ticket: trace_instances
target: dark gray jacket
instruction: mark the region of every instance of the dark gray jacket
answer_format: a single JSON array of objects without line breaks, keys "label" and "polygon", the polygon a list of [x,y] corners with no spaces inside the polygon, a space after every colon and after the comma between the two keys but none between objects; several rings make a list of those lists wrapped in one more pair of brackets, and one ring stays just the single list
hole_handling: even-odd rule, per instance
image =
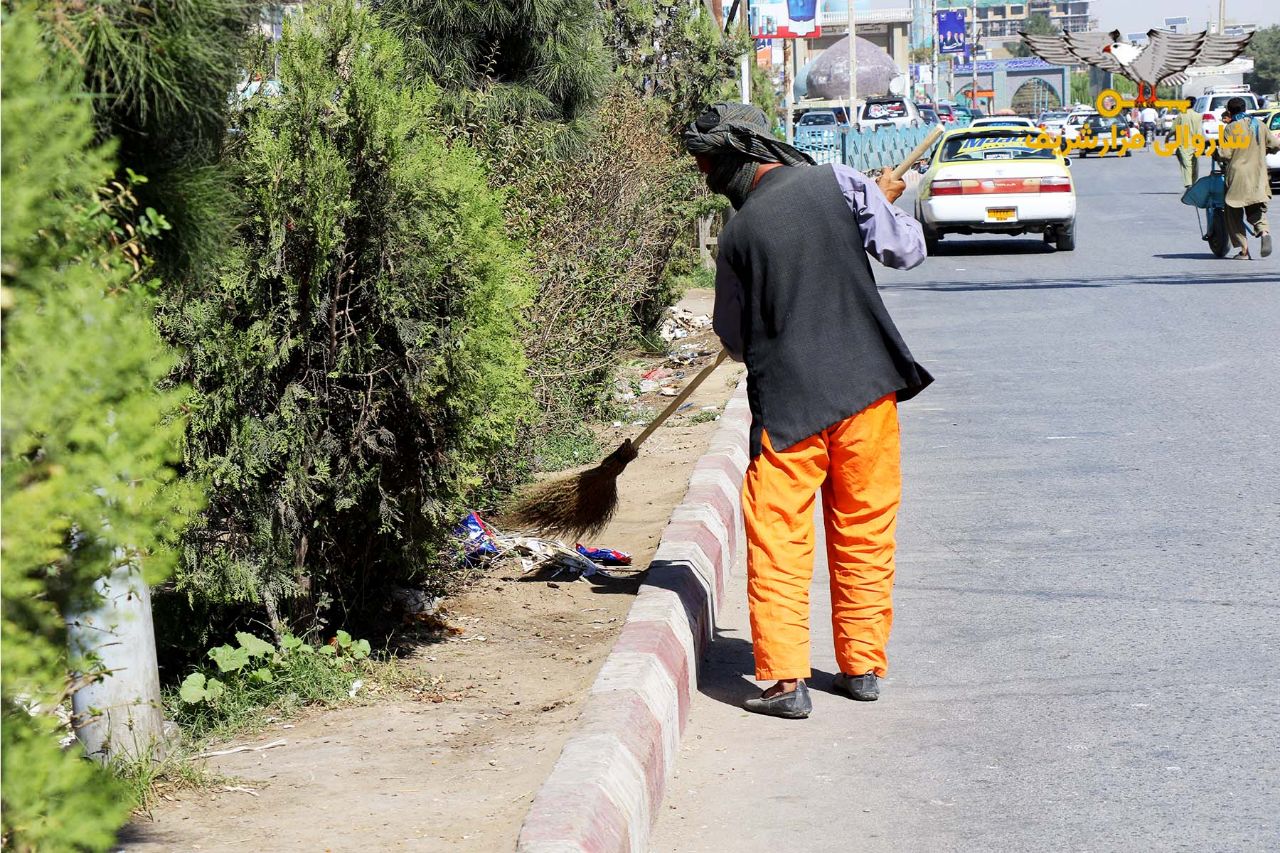
[{"label": "dark gray jacket", "polygon": [[744,286],[744,359],[748,369],[748,396],[752,413],[751,456],[760,454],[762,432],[768,430],[772,447],[781,451],[849,417],[889,393],[896,392],[899,401],[910,399],[933,380],[929,373],[914,360],[893,323],[878,292],[856,218],[841,191],[830,166],[781,167],[766,173],[719,237],[719,251]]}]

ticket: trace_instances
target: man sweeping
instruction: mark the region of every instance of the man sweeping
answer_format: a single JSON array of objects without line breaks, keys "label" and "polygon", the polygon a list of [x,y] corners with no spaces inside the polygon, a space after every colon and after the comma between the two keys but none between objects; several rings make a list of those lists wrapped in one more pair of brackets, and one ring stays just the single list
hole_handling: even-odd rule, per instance
[{"label": "man sweeping", "polygon": [[878,184],[844,165],[814,165],[810,157],[772,137],[764,113],[748,104],[714,104],[683,135],[713,191],[726,195],[737,211],[720,235],[713,323],[727,351],[747,365],[751,413],[750,461],[741,495],[748,543],[748,593],[757,680],[776,682],[744,705],[748,711],[797,719],[810,714],[809,595],[815,551],[814,508],[816,492],[822,491],[836,658],[840,668],[833,689],[859,701],[875,701],[887,669],[886,646],[891,627],[896,516],[901,492],[897,403],[914,396],[933,380],[914,360],[889,316],[877,290],[868,255],[887,266],[909,270],[924,261],[924,236],[915,220],[892,205],[906,184],[886,174]]}]

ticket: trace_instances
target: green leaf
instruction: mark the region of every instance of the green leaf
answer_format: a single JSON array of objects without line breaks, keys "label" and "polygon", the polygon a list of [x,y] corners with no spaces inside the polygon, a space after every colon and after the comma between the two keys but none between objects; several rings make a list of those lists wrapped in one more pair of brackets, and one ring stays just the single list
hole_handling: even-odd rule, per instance
[{"label": "green leaf", "polygon": [[334,656],[337,650],[332,646],[326,644],[320,647],[317,652],[324,656]]},{"label": "green leaf", "polygon": [[208,694],[205,688],[206,678],[204,674],[197,672],[189,675],[181,684],[179,694],[183,702],[190,704],[196,704],[208,698]]},{"label": "green leaf", "polygon": [[260,667],[250,672],[250,677],[255,683],[264,684],[272,683],[275,679],[274,675],[270,669],[266,667]]},{"label": "green leaf", "polygon": [[216,678],[210,678],[206,686],[207,697],[210,701],[214,701],[226,693],[225,684]]},{"label": "green leaf", "polygon": [[369,641],[365,639],[357,640],[352,649],[352,656],[358,659],[366,658],[370,655],[371,649]]},{"label": "green leaf", "polygon": [[248,651],[243,648],[233,648],[227,645],[223,645],[210,650],[208,655],[215,663],[222,673],[239,671],[247,665],[250,659]]},{"label": "green leaf", "polygon": [[243,632],[237,632],[236,637],[241,647],[248,653],[249,657],[259,657],[268,655],[275,651],[275,647],[271,644],[253,635]]},{"label": "green leaf", "polygon": [[280,645],[283,650],[293,650],[303,645],[304,641],[300,638],[286,632],[280,639]]},{"label": "green leaf", "polygon": [[344,630],[338,630],[336,633],[336,639],[339,647],[346,650],[352,643],[352,638],[350,634]]}]

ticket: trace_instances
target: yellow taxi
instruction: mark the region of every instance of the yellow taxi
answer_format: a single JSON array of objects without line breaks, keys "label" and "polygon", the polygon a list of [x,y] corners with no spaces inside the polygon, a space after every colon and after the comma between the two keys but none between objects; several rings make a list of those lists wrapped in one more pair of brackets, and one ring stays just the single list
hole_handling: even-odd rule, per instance
[{"label": "yellow taxi", "polygon": [[1040,233],[1060,251],[1072,251],[1075,246],[1076,195],[1068,161],[1054,148],[1033,145],[1035,131],[1028,135],[1027,129],[995,126],[950,130],[938,141],[920,187],[914,215],[922,226],[930,255],[936,252],[940,240],[947,234],[1004,233],[1014,235]]}]

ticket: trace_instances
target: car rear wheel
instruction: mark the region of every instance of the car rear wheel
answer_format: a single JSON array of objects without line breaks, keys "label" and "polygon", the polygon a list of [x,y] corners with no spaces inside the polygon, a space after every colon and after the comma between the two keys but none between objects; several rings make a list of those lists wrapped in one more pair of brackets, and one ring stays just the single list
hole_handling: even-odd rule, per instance
[{"label": "car rear wheel", "polygon": [[915,211],[915,217],[920,224],[925,240],[927,255],[933,255],[937,253],[941,236],[935,229],[931,228],[925,220],[918,205]]},{"label": "car rear wheel", "polygon": [[1065,225],[1058,227],[1055,231],[1054,242],[1058,251],[1073,251],[1075,247],[1075,220]]}]

